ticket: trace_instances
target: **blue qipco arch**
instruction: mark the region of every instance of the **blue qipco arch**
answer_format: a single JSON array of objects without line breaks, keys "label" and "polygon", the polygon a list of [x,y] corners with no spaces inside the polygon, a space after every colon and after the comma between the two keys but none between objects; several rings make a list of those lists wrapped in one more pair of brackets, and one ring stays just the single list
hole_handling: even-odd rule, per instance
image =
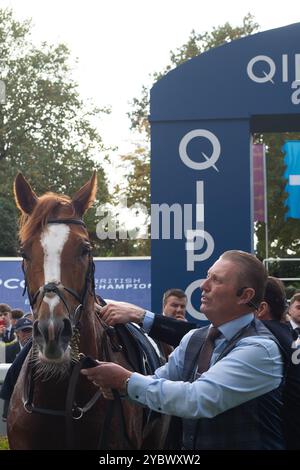
[{"label": "blue qipco arch", "polygon": [[[160,311],[163,291],[172,287],[184,288],[189,296],[188,313],[193,319],[204,320],[199,312],[200,292],[197,288],[211,265],[225,250],[232,249],[252,250],[253,232],[252,196],[251,137],[253,132],[300,130],[300,23],[289,26],[256,34],[213,49],[192,59],[170,72],[154,85],[151,91],[151,129],[152,231],[152,307],[154,311]],[[171,219],[170,235],[167,229]]]}]

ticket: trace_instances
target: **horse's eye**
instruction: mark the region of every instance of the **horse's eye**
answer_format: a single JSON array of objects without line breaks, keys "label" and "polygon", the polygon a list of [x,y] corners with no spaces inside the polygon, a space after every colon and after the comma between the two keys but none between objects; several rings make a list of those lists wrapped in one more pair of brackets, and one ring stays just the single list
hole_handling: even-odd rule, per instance
[{"label": "horse's eye", "polygon": [[20,248],[19,253],[21,257],[25,260],[28,260],[29,258],[24,249],[22,248]]},{"label": "horse's eye", "polygon": [[81,254],[82,256],[89,255],[91,251],[91,249],[90,245],[83,245],[81,248]]}]

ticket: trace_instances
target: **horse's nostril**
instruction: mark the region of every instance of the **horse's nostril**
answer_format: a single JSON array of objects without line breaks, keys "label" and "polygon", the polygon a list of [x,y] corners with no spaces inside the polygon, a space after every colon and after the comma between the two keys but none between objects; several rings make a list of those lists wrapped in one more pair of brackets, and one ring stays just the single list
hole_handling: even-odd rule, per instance
[{"label": "horse's nostril", "polygon": [[63,321],[63,327],[60,333],[60,337],[64,340],[68,340],[71,338],[72,334],[72,327],[71,323],[69,319],[65,318]]},{"label": "horse's nostril", "polygon": [[38,344],[42,345],[54,342],[63,344],[64,349],[67,345],[72,335],[72,326],[70,321],[67,317],[63,319],[57,319],[53,321],[35,320],[33,327],[33,333],[34,337]]},{"label": "horse's nostril", "polygon": [[36,320],[33,325],[33,335],[34,337],[38,337],[42,336],[42,333],[39,327],[39,322],[40,321]]}]

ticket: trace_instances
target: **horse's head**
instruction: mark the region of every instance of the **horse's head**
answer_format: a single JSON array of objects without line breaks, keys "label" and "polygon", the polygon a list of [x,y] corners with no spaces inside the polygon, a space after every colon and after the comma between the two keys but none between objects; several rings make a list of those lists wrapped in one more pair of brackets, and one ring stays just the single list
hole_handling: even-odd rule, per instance
[{"label": "horse's head", "polygon": [[80,315],[81,305],[85,304],[91,295],[93,272],[93,267],[90,244],[88,234],[82,219],[84,213],[94,201],[97,187],[96,178],[96,172],[92,177],[72,198],[51,193],[38,197],[21,174],[16,177],[14,188],[16,202],[22,213],[20,224],[20,237],[24,271],[28,294],[35,318],[33,333],[35,342],[38,346],[39,361],[45,364],[68,365],[70,361],[70,343],[75,323]]}]

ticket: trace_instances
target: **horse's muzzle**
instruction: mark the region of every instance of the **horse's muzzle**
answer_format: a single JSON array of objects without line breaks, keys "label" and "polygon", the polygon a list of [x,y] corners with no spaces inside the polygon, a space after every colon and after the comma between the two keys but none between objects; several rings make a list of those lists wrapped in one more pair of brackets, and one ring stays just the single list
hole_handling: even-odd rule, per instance
[{"label": "horse's muzzle", "polygon": [[42,356],[45,360],[52,361],[58,361],[64,359],[72,334],[72,328],[70,320],[67,318],[54,318],[50,319],[36,320],[33,326],[33,336],[40,350]]}]

